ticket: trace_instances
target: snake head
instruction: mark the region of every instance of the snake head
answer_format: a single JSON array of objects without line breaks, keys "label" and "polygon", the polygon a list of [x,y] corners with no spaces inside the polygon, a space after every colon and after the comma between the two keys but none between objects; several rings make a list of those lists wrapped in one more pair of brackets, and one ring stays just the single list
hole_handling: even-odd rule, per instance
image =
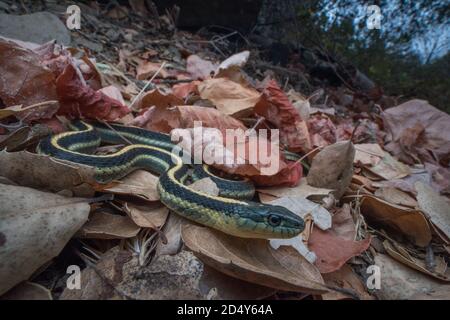
[{"label": "snake head", "polygon": [[244,229],[246,233],[245,237],[252,238],[263,238],[267,239],[284,238],[291,238],[297,235],[303,231],[305,226],[303,219],[286,208],[281,206],[256,203],[254,202],[249,202],[249,205],[240,209],[242,210],[239,215],[239,228]]}]

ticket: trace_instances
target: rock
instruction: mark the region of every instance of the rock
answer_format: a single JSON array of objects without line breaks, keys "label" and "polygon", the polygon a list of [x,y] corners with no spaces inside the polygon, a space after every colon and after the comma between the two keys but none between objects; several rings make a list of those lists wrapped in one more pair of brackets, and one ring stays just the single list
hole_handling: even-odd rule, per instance
[{"label": "rock", "polygon": [[62,21],[55,15],[48,12],[38,12],[32,14],[22,15],[0,14],[0,35],[10,38],[42,44],[55,39],[60,43],[65,45],[69,45],[71,41],[70,33]]}]

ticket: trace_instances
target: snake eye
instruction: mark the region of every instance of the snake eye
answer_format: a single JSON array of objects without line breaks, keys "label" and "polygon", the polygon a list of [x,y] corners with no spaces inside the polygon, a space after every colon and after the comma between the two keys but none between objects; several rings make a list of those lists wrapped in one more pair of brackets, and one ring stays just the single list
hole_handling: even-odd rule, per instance
[{"label": "snake eye", "polygon": [[279,216],[275,215],[269,215],[268,217],[268,221],[270,225],[275,227],[280,225],[281,221],[281,218]]}]

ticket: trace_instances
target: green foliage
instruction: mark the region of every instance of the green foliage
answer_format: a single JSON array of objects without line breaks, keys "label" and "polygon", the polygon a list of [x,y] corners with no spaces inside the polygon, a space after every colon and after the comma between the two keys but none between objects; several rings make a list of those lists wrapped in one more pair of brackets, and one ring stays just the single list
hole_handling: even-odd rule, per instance
[{"label": "green foliage", "polygon": [[[438,49],[438,38],[443,34],[433,30],[442,30],[449,33],[448,22],[450,18],[449,5],[444,1],[430,0],[389,1],[383,0],[377,2],[383,11],[382,30],[367,30],[364,15],[366,2],[357,0],[325,1],[317,0],[298,5],[298,27],[296,38],[307,46],[316,46],[334,56],[352,63],[377,83],[382,86],[387,94],[409,98],[415,97],[427,100],[437,107],[450,113],[450,55],[447,42],[447,53],[438,59],[432,59]],[[422,48],[421,57],[413,45],[413,40]]]}]

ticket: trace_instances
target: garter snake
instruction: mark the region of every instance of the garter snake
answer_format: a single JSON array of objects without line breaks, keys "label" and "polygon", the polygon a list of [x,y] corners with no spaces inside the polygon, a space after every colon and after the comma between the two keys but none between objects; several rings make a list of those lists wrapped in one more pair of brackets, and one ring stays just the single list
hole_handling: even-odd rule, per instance
[{"label": "garter snake", "polygon": [[[219,188],[229,190],[218,196],[214,196],[194,190],[183,183],[190,167],[182,162],[182,158],[173,152],[175,146],[168,135],[139,128],[113,124],[107,126],[101,123],[89,123],[81,121],[74,121],[70,126],[73,131],[66,132],[47,137],[41,140],[37,148],[38,153],[45,154],[57,158],[94,167],[97,181],[103,183],[118,179],[139,168],[159,173],[159,180],[157,188],[162,203],[178,214],[193,221],[216,229],[228,234],[245,238],[291,238],[304,230],[304,220],[284,207],[269,205],[242,199],[253,195],[253,191],[248,182],[232,181],[213,175],[207,166],[197,165],[194,171],[195,178],[210,177],[218,184]],[[97,155],[91,154],[102,142],[111,143],[123,143],[125,139],[133,144],[124,147],[115,153],[104,155]],[[236,197],[241,199],[232,199],[225,196]]]}]

